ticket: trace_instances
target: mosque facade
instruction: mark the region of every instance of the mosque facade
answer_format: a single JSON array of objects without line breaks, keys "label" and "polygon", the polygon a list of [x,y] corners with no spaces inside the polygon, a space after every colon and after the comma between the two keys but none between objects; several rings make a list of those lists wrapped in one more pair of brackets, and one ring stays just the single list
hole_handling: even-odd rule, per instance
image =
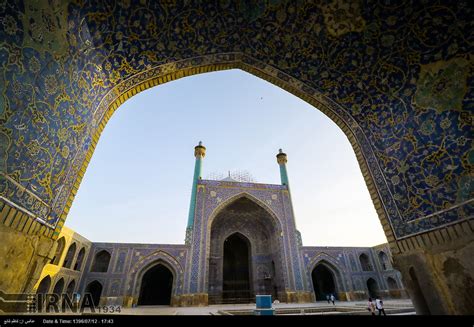
[{"label": "mosque facade", "polygon": [[195,306],[222,303],[246,303],[254,301],[255,295],[268,294],[282,302],[311,302],[325,300],[327,296],[332,294],[340,301],[362,300],[372,296],[381,296],[385,298],[407,298],[400,272],[393,268],[390,247],[386,244],[370,247],[312,247],[303,246],[300,233],[296,227],[286,163],[287,155],[280,150],[277,156],[281,179],[281,185],[238,181],[229,177],[223,180],[202,180],[202,164],[207,150],[201,143],[194,148],[196,159],[185,243],[181,245],[114,243],[93,243],[65,227],[61,233],[50,264],[46,265],[39,279],[33,282],[35,291],[41,293],[90,293],[96,304],[130,306],[147,305]]}]

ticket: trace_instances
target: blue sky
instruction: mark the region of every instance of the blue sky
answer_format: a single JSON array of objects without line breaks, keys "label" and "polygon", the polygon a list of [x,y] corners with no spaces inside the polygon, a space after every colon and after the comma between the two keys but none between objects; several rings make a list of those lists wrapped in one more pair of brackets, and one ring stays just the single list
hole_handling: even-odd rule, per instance
[{"label": "blue sky", "polygon": [[387,242],[351,146],[343,132],[326,116],[310,105],[280,88],[240,70],[232,70],[192,76],[149,89],[128,100],[115,112],[102,134],[65,224],[92,241],[115,242],[182,244],[184,240],[194,167],[194,146],[201,140],[206,147],[207,153],[203,166],[203,178],[213,174],[227,174],[227,171],[247,171],[260,183],[280,183],[279,169],[275,156],[281,147],[288,155],[288,169],[297,228],[301,231],[304,245],[339,246],[371,246]]}]

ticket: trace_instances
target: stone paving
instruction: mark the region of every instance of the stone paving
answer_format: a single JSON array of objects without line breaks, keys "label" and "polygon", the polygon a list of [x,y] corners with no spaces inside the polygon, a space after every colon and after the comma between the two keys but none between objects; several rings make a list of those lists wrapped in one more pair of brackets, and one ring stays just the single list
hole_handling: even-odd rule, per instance
[{"label": "stone paving", "polygon": [[[255,309],[255,304],[230,304],[224,305],[212,305],[204,307],[180,307],[158,306],[141,306],[133,308],[123,308],[121,314],[132,315],[218,315],[220,311],[249,310]],[[333,311],[334,307],[332,304],[328,305],[326,301],[321,301],[314,303],[281,303],[272,305],[276,309],[285,309],[296,308],[301,309],[322,308],[327,307],[329,312]],[[414,314],[414,309],[411,300],[384,300],[384,306],[387,311],[394,309],[413,309],[412,314]],[[353,307],[355,311],[362,309],[363,313],[366,306],[366,301],[360,301],[342,302],[336,301],[335,307],[346,310]],[[408,314],[405,312],[397,313],[395,314]]]}]

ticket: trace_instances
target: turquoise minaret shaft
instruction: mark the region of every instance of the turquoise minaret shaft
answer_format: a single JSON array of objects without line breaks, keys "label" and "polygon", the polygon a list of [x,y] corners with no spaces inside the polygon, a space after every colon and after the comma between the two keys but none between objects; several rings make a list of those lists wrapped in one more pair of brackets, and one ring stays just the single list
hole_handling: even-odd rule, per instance
[{"label": "turquoise minaret shaft", "polygon": [[281,148],[280,150],[279,148],[279,153],[276,155],[278,164],[279,164],[280,168],[281,183],[282,185],[286,185],[288,188],[289,190],[289,183],[287,171],[286,166],[287,161],[287,157],[286,153],[283,153]]},{"label": "turquoise minaret shaft", "polygon": [[202,159],[205,157],[206,149],[202,144],[201,140],[195,148],[194,154],[196,159],[195,162],[195,166],[193,180],[191,198],[188,218],[187,229],[193,228],[194,220],[195,208],[197,188],[198,181],[201,177],[202,169]]}]

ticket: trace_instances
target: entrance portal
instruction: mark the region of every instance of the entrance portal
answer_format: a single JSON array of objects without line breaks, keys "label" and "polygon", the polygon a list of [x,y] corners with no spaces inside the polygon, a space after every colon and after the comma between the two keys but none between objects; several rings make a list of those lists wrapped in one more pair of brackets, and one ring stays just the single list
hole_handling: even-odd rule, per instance
[{"label": "entrance portal", "polygon": [[335,284],[333,274],[325,265],[319,263],[314,269],[312,273],[312,278],[316,299],[317,301],[326,300],[326,296],[332,294],[337,297]]},{"label": "entrance portal", "polygon": [[367,286],[369,294],[370,297],[375,298],[378,294],[378,287],[377,283],[373,278],[369,278],[367,281]]},{"label": "entrance portal", "polygon": [[250,269],[249,259],[250,247],[247,240],[239,233],[235,233],[226,239],[224,243],[223,288],[223,298],[238,301],[249,301],[251,292],[250,287]]},{"label": "entrance portal", "polygon": [[173,284],[173,274],[167,267],[161,264],[158,264],[150,269],[143,275],[138,303],[138,305],[170,305],[171,301],[172,288]]},{"label": "entrance portal", "polygon": [[85,292],[91,294],[93,303],[96,308],[99,304],[102,291],[102,285],[98,281],[94,281],[87,285]]}]

